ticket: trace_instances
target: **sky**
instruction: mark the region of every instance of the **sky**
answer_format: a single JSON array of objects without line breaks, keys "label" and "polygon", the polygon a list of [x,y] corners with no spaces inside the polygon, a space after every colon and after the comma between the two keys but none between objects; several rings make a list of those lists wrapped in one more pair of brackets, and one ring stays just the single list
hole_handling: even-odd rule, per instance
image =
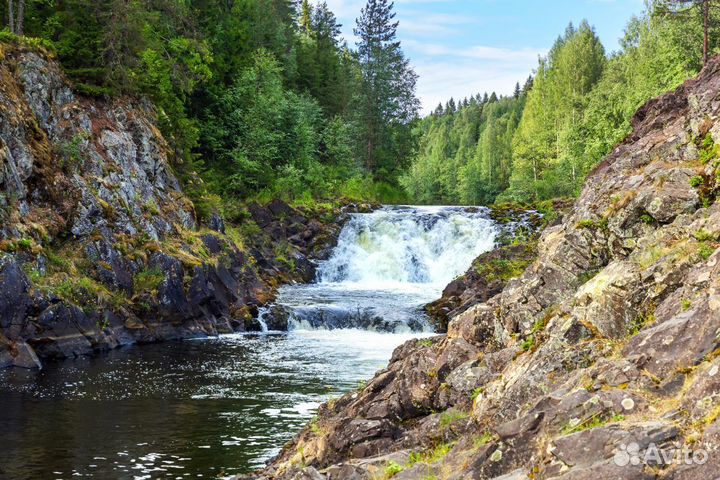
[{"label": "sky", "polygon": [[[545,54],[570,21],[577,25],[585,18],[594,26],[608,53],[619,49],[619,40],[627,23],[633,15],[640,15],[644,10],[644,0],[395,0],[395,8],[400,25],[397,33],[405,53],[419,77],[417,93],[422,102],[422,113],[426,114],[433,110],[439,102],[445,103],[451,97],[458,99],[482,92],[510,95],[517,81],[523,84],[537,64],[538,56]],[[353,27],[365,0],[325,0],[343,25],[343,35],[354,48]]]}]

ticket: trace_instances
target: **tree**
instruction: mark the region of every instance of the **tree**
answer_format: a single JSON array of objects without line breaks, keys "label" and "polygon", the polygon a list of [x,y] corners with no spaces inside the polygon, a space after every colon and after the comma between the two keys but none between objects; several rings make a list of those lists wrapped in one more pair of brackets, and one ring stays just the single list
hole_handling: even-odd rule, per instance
[{"label": "tree", "polygon": [[359,108],[360,124],[363,132],[364,154],[364,163],[367,169],[373,172],[398,170],[398,160],[408,156],[409,151],[410,124],[417,116],[419,102],[415,95],[417,76],[410,66],[401,49],[401,44],[396,38],[398,22],[394,21],[396,15],[393,10],[394,4],[385,0],[368,0],[356,22],[355,34],[358,38],[358,56],[362,78],[362,85]]},{"label": "tree", "polygon": [[26,4],[25,0],[7,0],[7,5],[8,25],[10,32],[20,36],[24,35],[25,8]]},{"label": "tree", "polygon": [[655,7],[658,12],[667,14],[683,21],[687,21],[688,17],[693,15],[695,9],[701,20],[703,32],[703,64],[708,63],[710,52],[710,43],[711,29],[714,27],[716,10],[720,5],[719,0],[658,0]]},{"label": "tree", "polygon": [[301,13],[299,23],[301,28],[305,34],[310,35],[312,31],[312,17],[313,13],[312,8],[308,0],[302,0],[301,9]]}]

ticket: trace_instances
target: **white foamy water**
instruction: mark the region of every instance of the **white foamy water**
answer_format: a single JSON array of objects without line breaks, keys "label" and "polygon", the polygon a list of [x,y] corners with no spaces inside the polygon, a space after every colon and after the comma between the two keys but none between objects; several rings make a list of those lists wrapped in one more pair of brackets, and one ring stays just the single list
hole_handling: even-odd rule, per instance
[{"label": "white foamy water", "polygon": [[397,289],[417,289],[421,286],[436,290],[441,289],[468,268],[473,259],[494,246],[497,230],[484,210],[469,211],[454,207],[388,207],[372,213],[355,215],[341,233],[338,244],[331,258],[319,267],[319,283],[332,283],[353,284],[350,288]]},{"label": "white foamy water", "polygon": [[238,334],[209,339],[119,349],[100,356],[47,364],[42,371],[0,371],[0,428],[7,448],[0,449],[0,478],[26,479],[47,478],[217,478],[227,474],[246,473],[263,465],[314,416],[319,404],[357,388],[387,364],[394,349],[411,338],[433,335],[421,307],[436,298],[447,283],[466,270],[477,255],[493,247],[497,231],[483,210],[437,207],[389,207],[373,213],[354,215],[345,227],[329,260],[320,266],[316,284],[282,287],[276,306],[265,310],[265,316],[281,313],[291,320],[289,333]]},{"label": "white foamy water", "polygon": [[[363,332],[380,332],[391,334],[427,333],[432,330],[421,307],[440,296],[443,288],[458,275],[464,273],[478,255],[493,248],[498,231],[485,209],[466,209],[458,207],[386,207],[373,213],[353,215],[341,232],[337,246],[328,260],[319,265],[316,284],[282,287],[276,306],[270,309],[270,315],[280,314],[289,317],[291,330],[333,330],[333,339],[339,330],[352,329],[356,348],[361,348]],[[404,340],[404,336],[389,337],[382,343],[387,345],[386,356]]]}]

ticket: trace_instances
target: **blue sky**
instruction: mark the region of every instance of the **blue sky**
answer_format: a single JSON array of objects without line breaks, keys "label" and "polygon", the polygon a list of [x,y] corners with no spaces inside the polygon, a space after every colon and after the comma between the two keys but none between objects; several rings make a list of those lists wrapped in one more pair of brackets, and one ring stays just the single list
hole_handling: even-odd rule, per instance
[{"label": "blue sky", "polygon": [[[418,94],[423,104],[423,113],[430,111],[441,101],[445,101],[451,97],[460,98],[484,91],[511,94],[516,81],[523,82],[536,66],[538,55],[545,54],[570,21],[576,24],[585,18],[593,25],[608,51],[616,50],[626,24],[633,14],[641,14],[644,10],[644,0],[396,0],[397,18],[400,22],[399,35],[404,50],[419,76]],[[352,29],[365,0],[326,0],[343,25],[343,33],[350,44],[354,45]]]}]

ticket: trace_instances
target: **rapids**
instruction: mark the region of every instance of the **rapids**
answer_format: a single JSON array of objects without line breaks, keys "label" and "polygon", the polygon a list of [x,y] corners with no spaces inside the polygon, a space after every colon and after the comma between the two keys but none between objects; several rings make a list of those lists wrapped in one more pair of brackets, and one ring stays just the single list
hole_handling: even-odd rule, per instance
[{"label": "rapids", "polygon": [[[319,265],[316,283],[282,287],[276,304],[263,311],[260,320],[266,323],[268,332],[119,349],[99,356],[55,363],[49,362],[42,371],[0,370],[0,429],[4,446],[0,450],[0,478],[13,480],[90,478],[105,479],[206,478],[247,472],[262,466],[311,419],[320,403],[354,389],[386,365],[394,348],[412,337],[432,335],[421,306],[438,297],[446,283],[465,271],[477,255],[492,248],[498,231],[485,210],[450,207],[387,207],[369,214],[355,214],[346,225],[330,258]],[[284,320],[289,332],[273,332],[273,327]]]}]

